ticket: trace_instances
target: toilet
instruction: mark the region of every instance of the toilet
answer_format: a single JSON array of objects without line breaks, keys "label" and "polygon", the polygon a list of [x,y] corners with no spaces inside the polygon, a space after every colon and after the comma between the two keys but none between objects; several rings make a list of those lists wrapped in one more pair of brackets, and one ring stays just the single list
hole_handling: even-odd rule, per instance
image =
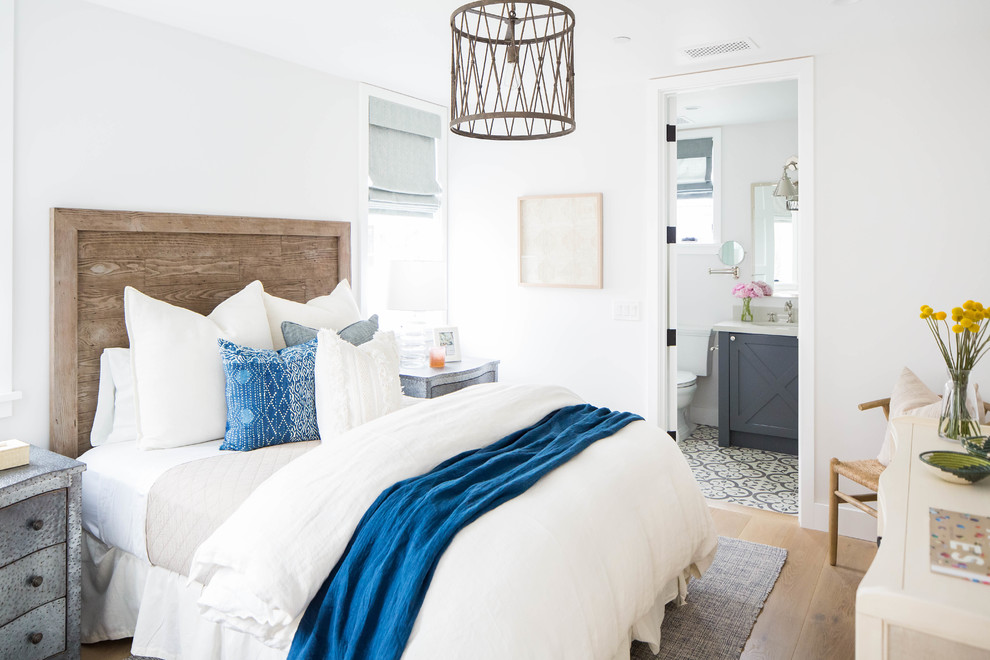
[{"label": "toilet", "polygon": [[691,435],[697,426],[688,420],[688,411],[697,390],[697,376],[709,376],[711,372],[713,341],[714,337],[710,327],[680,327],[677,332],[677,352],[678,370],[676,375],[677,385],[677,440],[682,441]]}]

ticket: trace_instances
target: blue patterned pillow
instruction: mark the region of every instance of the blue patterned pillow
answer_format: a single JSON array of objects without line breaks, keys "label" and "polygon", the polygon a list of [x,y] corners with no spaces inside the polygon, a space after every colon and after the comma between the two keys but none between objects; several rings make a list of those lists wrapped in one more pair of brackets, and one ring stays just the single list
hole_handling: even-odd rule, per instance
[{"label": "blue patterned pillow", "polygon": [[227,420],[225,437],[220,449],[243,451],[289,442],[319,440],[315,404],[315,361],[317,342],[313,341],[277,351],[244,347],[222,339],[218,340],[226,381]]}]

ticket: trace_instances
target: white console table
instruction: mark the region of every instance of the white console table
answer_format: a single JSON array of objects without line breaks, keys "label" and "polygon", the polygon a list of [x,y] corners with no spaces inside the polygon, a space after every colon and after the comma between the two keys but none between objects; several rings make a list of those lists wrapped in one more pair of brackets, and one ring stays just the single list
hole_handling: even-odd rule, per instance
[{"label": "white console table", "polygon": [[961,660],[990,658],[990,587],[930,571],[929,506],[990,517],[990,478],[974,485],[956,485],[945,482],[932,473],[917,457],[925,450],[963,450],[937,436],[936,421],[916,418],[894,419],[896,433],[894,458],[880,478],[878,499],[882,542],[873,562],[857,589],[856,610],[856,660],[888,659],[899,660],[946,658]]}]

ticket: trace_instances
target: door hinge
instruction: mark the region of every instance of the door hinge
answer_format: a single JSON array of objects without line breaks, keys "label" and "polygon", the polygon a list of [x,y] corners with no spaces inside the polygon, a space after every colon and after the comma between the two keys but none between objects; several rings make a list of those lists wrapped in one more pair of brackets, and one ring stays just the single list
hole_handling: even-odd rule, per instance
[{"label": "door hinge", "polygon": [[676,226],[668,226],[666,229],[666,240],[667,244],[676,244],[677,240],[676,235]]},{"label": "door hinge", "polygon": [[676,142],[676,125],[668,124],[666,126],[666,142]]},{"label": "door hinge", "polygon": [[676,329],[667,329],[667,347],[672,347],[676,346]]}]

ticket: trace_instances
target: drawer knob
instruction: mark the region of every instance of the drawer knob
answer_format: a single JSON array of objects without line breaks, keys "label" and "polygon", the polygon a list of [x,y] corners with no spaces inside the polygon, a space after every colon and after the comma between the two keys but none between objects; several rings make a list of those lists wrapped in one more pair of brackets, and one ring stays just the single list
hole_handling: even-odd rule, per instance
[{"label": "drawer knob", "polygon": [[36,575],[29,578],[29,583],[32,587],[37,588],[41,586],[44,580],[42,576]]},{"label": "drawer knob", "polygon": [[40,519],[34,519],[30,524],[31,528],[36,531],[40,531],[44,526],[44,521]]},{"label": "drawer knob", "polygon": [[32,644],[37,645],[42,641],[43,637],[43,633],[39,632],[35,632],[29,636],[29,640]]}]

